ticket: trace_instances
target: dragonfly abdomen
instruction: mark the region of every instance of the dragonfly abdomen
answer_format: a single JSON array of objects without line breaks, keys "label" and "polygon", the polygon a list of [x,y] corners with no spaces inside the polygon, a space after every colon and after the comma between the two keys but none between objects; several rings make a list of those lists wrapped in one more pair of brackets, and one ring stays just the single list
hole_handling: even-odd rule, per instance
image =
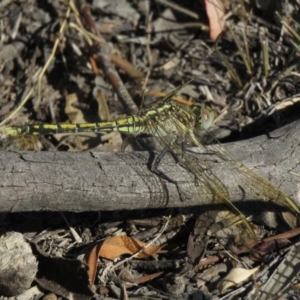
[{"label": "dragonfly abdomen", "polygon": [[27,125],[23,126],[7,127],[4,129],[7,134],[12,136],[27,135],[43,135],[65,133],[97,132],[117,131],[122,133],[129,134],[138,134],[147,131],[144,118],[136,116],[129,116],[129,117],[116,121],[105,122],[91,123],[67,124],[68,123],[60,124],[49,124]]}]

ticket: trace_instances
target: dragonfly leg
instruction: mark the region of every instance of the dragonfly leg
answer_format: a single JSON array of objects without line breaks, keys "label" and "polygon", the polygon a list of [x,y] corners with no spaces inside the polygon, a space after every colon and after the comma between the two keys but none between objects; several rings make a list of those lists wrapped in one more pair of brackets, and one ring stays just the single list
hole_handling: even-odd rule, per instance
[{"label": "dragonfly leg", "polygon": [[162,160],[164,156],[168,153],[170,153],[174,159],[177,164],[178,160],[175,154],[167,148],[164,149],[164,150],[160,152],[158,156],[153,159],[150,163],[149,167],[151,172],[152,172],[162,178],[175,185],[181,200],[183,201],[185,199],[189,197],[185,196],[184,197],[184,193],[180,188],[178,182],[167,175],[162,171],[161,170],[160,171],[158,167]]},{"label": "dragonfly leg", "polygon": [[[184,143],[182,143],[181,155],[181,159],[179,162],[180,165],[184,168],[188,167],[187,166],[187,164],[191,164],[191,162],[194,158],[193,155],[189,154],[190,150],[185,147]],[[197,173],[192,172],[192,173],[194,176],[194,182],[195,186],[199,186],[200,185],[199,182],[201,181],[198,176]],[[195,160],[192,164],[195,165],[198,163],[197,159],[195,159]],[[191,169],[194,167],[190,166]],[[198,154],[200,154],[199,152]],[[187,157],[188,155],[188,159]]]}]

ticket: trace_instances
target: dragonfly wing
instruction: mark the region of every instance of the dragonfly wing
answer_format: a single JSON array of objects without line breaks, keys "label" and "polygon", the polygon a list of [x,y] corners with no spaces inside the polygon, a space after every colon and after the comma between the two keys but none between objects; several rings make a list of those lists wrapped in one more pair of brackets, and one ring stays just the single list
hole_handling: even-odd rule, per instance
[{"label": "dragonfly wing", "polygon": [[161,116],[156,118],[155,122],[149,123],[148,132],[152,135],[157,137],[162,145],[175,157],[179,164],[190,172],[195,179],[191,181],[189,178],[189,186],[188,190],[194,190],[196,189],[199,196],[199,205],[204,200],[209,201],[213,204],[217,204],[222,210],[230,208],[232,214],[227,214],[227,217],[223,217],[223,223],[229,226],[230,222],[228,218],[232,218],[233,213],[239,221],[244,225],[245,236],[250,237],[253,239],[255,235],[251,227],[245,218],[241,213],[230,201],[227,189],[224,185],[212,172],[208,166],[203,162],[200,163],[195,157],[184,150],[182,143],[187,140],[193,140],[194,138],[193,131],[186,127],[186,125],[183,121],[184,117],[180,114],[181,110],[179,108],[179,115],[176,115],[175,111],[166,116]]},{"label": "dragonfly wing", "polygon": [[[249,200],[257,201],[261,203],[263,201],[270,210],[278,209],[276,212],[284,215],[284,211],[286,210],[290,212],[298,219],[300,212],[299,207],[284,193],[267,180],[263,178],[247,167],[241,162],[228,150],[222,145],[207,131],[200,131],[197,135],[198,147],[202,149],[205,152],[213,153],[215,157],[225,164],[226,168],[229,172],[231,178],[240,189],[242,191],[243,197]],[[289,221],[285,216],[283,216],[286,222],[293,228],[295,221],[291,216]],[[204,144],[206,140],[213,140],[214,144],[207,147]],[[261,208],[258,203],[257,211],[261,211]],[[204,109],[204,114],[209,114],[209,111]]]}]

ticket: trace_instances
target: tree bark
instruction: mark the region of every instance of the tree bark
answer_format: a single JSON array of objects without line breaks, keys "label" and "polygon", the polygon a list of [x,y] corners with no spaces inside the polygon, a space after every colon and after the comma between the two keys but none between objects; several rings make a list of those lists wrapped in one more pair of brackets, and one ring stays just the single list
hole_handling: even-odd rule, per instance
[{"label": "tree bark", "polygon": [[[187,171],[176,163],[172,157],[168,155],[163,159],[159,167],[167,176],[173,179],[189,193],[189,200],[183,200],[180,196],[175,184],[161,178],[149,170],[149,152],[143,152],[101,153],[89,152],[76,153],[68,152],[0,152],[0,212],[46,211],[66,211],[81,212],[85,211],[135,209],[169,207],[184,207],[210,204],[209,200],[201,194],[193,176]],[[226,148],[252,170],[278,187],[298,203],[299,198],[300,170],[299,164],[300,150],[298,146],[300,142],[300,120],[273,132],[268,136],[264,135],[250,140],[227,144]],[[225,165],[229,162],[222,162],[210,159],[208,155],[196,155],[198,161],[207,164],[213,172],[224,184],[230,193],[231,201],[241,201],[241,195],[235,195],[236,183]]]}]

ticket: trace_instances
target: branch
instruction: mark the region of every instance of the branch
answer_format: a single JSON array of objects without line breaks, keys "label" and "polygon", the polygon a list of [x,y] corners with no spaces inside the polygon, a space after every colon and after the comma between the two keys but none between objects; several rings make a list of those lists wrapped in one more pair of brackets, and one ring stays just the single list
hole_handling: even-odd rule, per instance
[{"label": "branch", "polygon": [[[127,210],[148,208],[171,207],[183,207],[210,204],[210,199],[201,193],[195,184],[193,176],[168,156],[163,159],[159,168],[171,178],[177,181],[180,187],[189,193],[189,199],[181,200],[175,185],[163,179],[149,171],[149,152],[100,153],[84,152],[80,153],[62,152],[0,152],[0,211],[4,212],[39,211],[71,211],[75,212],[123,209]],[[300,174],[299,160],[300,150],[298,146],[300,142],[300,120],[273,132],[268,136],[264,135],[250,140],[228,144],[227,148],[250,168],[279,187],[296,201],[298,199],[300,179],[295,173]],[[209,164],[212,171],[226,186],[233,202],[240,201],[242,195],[236,195],[236,182],[229,172],[226,163],[211,161],[207,155],[197,155],[197,159]]]}]

